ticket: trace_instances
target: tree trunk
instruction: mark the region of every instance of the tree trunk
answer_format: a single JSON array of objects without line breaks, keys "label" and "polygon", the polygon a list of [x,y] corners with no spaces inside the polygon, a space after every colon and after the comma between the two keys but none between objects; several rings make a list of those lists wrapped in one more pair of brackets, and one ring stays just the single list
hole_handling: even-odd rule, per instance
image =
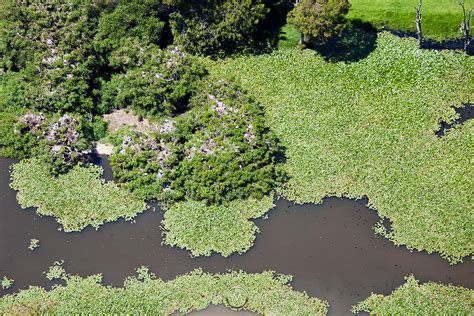
[{"label": "tree trunk", "polygon": [[422,25],[421,11],[422,5],[422,0],[420,0],[418,8],[416,8],[417,13],[416,20],[417,33],[418,41],[418,45],[420,49],[423,47]]},{"label": "tree trunk", "polygon": [[465,5],[465,1],[464,0],[460,0],[459,3],[462,9],[463,17],[462,26],[461,24],[461,29],[463,33],[464,43],[464,50],[467,54],[468,53],[471,40],[472,40],[470,33],[470,28],[471,26],[473,9],[470,10],[469,13],[466,13]]}]

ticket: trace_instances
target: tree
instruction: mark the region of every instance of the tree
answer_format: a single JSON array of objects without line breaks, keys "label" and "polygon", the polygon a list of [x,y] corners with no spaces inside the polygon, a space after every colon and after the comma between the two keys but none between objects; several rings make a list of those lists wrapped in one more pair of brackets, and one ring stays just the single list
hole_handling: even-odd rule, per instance
[{"label": "tree", "polygon": [[325,44],[333,37],[339,35],[346,25],[346,20],[345,16],[348,12],[350,6],[348,0],[300,0],[295,3],[294,9],[289,13],[288,22],[294,25],[302,34],[300,42],[305,45],[312,44]]},{"label": "tree", "polygon": [[[122,1],[114,8],[100,17],[96,39],[96,44],[103,54],[109,57],[109,64],[111,63],[110,58],[110,54],[120,49],[129,48],[128,55],[138,54],[131,49],[137,50],[136,47],[131,48],[137,42],[140,46],[139,52],[143,46],[156,45],[164,44],[165,39],[163,35],[167,17],[166,8],[160,1],[152,0],[143,0],[141,1]],[[120,65],[112,64],[113,68]]]},{"label": "tree", "polygon": [[470,33],[471,23],[472,19],[472,15],[474,8],[471,8],[468,13],[465,7],[465,0],[459,0],[459,3],[462,9],[463,16],[463,20],[461,24],[461,30],[463,34],[464,40],[464,50],[467,54],[469,49],[470,43],[472,39]]},{"label": "tree", "polygon": [[8,84],[12,91],[6,91],[5,103],[21,107],[27,107],[49,112],[66,112],[89,113],[93,111],[93,98],[94,82],[98,75],[97,71],[99,60],[94,52],[93,43],[99,12],[89,4],[78,0],[53,0],[49,1],[35,0],[30,1],[8,0],[3,8],[2,23],[0,30],[0,65],[6,73],[6,77],[14,80]]},{"label": "tree", "polygon": [[421,50],[422,47],[422,43],[423,39],[422,34],[422,19],[421,14],[422,4],[422,0],[419,1],[419,6],[415,8],[417,13],[416,18],[417,35],[418,39],[418,45]]},{"label": "tree", "polygon": [[255,43],[255,35],[258,34],[260,22],[264,20],[269,10],[265,5],[262,0],[214,0],[206,1],[194,0],[188,1],[172,0],[167,3],[174,6],[175,11],[170,16],[170,24],[174,39],[175,44],[182,46],[188,52],[195,54],[217,57],[222,57],[226,55],[251,49]]}]

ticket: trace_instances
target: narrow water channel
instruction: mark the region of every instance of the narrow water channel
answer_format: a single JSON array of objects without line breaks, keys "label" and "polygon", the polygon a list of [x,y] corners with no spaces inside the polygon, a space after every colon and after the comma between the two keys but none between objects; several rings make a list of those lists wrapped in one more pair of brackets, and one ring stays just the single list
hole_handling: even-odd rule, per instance
[{"label": "narrow water channel", "polygon": [[[135,267],[146,265],[159,277],[168,280],[199,267],[208,272],[224,272],[228,269],[241,269],[251,273],[270,269],[295,276],[292,284],[295,289],[329,301],[331,315],[350,315],[349,308],[373,292],[387,294],[404,282],[404,276],[411,273],[422,281],[438,281],[474,288],[474,263],[467,257],[465,263],[451,266],[437,254],[429,255],[425,253],[411,252],[403,247],[397,247],[387,240],[374,235],[372,227],[378,220],[377,214],[365,206],[366,202],[332,198],[326,199],[322,205],[296,205],[285,200],[279,200],[275,209],[270,212],[268,220],[255,220],[261,231],[254,245],[248,253],[224,258],[218,255],[192,259],[187,251],[161,245],[160,223],[164,215],[158,208],[149,210],[136,218],[136,223],[132,224],[122,220],[104,225],[97,231],[89,227],[80,233],[66,233],[58,231],[59,226],[53,218],[39,218],[33,209],[22,210],[16,202],[15,192],[9,188],[9,167],[15,160],[0,158],[0,277],[6,275],[16,281],[11,289],[0,294],[12,293],[32,285],[39,285],[48,288],[52,285],[42,274],[55,260],[64,259],[66,271],[84,276],[97,273],[103,274],[105,284],[122,286],[124,277],[134,274]],[[40,239],[41,247],[32,252],[28,248],[30,238]],[[110,169],[106,169],[106,177],[110,177]],[[220,310],[213,309],[219,315]]]}]

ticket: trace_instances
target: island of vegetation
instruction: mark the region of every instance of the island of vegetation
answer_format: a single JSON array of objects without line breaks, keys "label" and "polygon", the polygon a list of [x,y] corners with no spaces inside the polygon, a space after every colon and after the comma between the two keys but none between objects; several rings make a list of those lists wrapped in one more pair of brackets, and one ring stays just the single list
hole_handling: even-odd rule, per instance
[{"label": "island of vegetation", "polygon": [[[277,196],[299,203],[321,203],[324,197],[368,198],[369,206],[377,212],[381,221],[373,229],[397,245],[438,254],[454,265],[474,253],[472,235],[474,211],[469,193],[474,187],[471,153],[474,124],[472,119],[457,125],[457,110],[474,102],[474,63],[470,53],[471,14],[464,0],[455,5],[447,0],[420,5],[411,12],[397,1],[384,1],[375,9],[374,1],[354,0],[244,0],[40,1],[7,0],[0,4],[0,156],[20,159],[11,168],[11,188],[17,191],[18,202],[23,208],[34,207],[39,215],[54,216],[65,232],[79,231],[123,218],[131,221],[151,203],[158,202],[164,213],[163,225],[164,243],[188,250],[192,256],[209,256],[214,252],[224,256],[246,252],[253,244],[259,229],[251,220],[263,217],[273,206]],[[165,283],[143,269],[139,270],[139,278],[128,278],[123,289],[100,285],[100,274],[88,277],[70,276],[56,267],[68,285],[55,287],[50,291],[35,287],[0,299],[0,313],[21,313],[27,309],[43,313],[158,313],[187,312],[217,303],[238,309],[231,301],[243,298],[225,295],[237,288],[247,294],[246,310],[267,314],[326,314],[328,303],[291,290],[288,277],[266,272],[257,275],[241,272],[213,275],[198,270]],[[453,298],[442,311],[463,313],[469,308],[470,290],[429,283],[420,286],[412,277],[389,297],[374,295],[353,308],[378,314],[409,313],[418,308],[430,314],[429,299],[438,300],[437,290]],[[116,181],[104,181],[102,168],[92,163],[95,153],[105,148]],[[458,37],[462,50],[426,50],[435,44],[446,49],[440,41]],[[442,135],[437,135],[441,122],[454,125]],[[404,36],[417,28],[417,39]],[[421,13],[428,17],[421,28]],[[381,223],[386,219],[391,223],[388,229]],[[100,304],[89,304],[100,295]],[[461,25],[461,33],[452,27]]]},{"label": "island of vegetation", "polygon": [[101,284],[103,277],[99,274],[83,277],[67,274],[58,261],[48,273],[51,277],[64,280],[66,285],[56,285],[50,292],[40,287],[32,287],[17,294],[4,296],[0,301],[0,314],[67,314],[71,313],[100,314],[128,314],[167,315],[175,313],[188,313],[194,310],[202,310],[211,305],[222,305],[235,310],[246,310],[261,314],[284,315],[294,314],[303,315],[326,315],[328,308],[327,302],[316,298],[311,298],[305,293],[294,291],[288,283],[292,280],[290,276],[277,274],[271,271],[267,271],[257,274],[251,274],[240,271],[232,271],[222,274],[210,274],[198,269],[169,281],[164,281],[158,278],[145,267],[137,268],[138,276],[125,278],[124,288],[115,288]]}]

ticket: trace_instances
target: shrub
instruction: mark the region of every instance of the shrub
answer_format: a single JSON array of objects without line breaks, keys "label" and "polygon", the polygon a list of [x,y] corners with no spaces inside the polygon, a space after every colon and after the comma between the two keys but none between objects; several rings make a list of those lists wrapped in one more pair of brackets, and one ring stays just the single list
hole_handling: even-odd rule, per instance
[{"label": "shrub", "polygon": [[146,198],[168,199],[177,200],[185,198],[216,203],[250,197],[261,198],[271,192],[283,178],[278,166],[281,149],[272,133],[266,129],[262,111],[259,104],[249,97],[234,84],[225,82],[211,84],[190,101],[192,109],[176,119],[171,132],[153,133],[146,135],[139,133],[132,134],[122,139],[111,158],[111,162],[115,176],[129,188]]},{"label": "shrub", "polygon": [[141,115],[169,115],[186,108],[188,99],[194,91],[198,82],[205,74],[205,69],[195,58],[184,53],[175,48],[170,50],[161,50],[154,48],[149,48],[145,54],[147,57],[143,64],[129,69],[124,74],[117,74],[113,76],[110,82],[105,85],[102,96],[102,109],[109,109],[130,107],[136,112]]},{"label": "shrub", "polygon": [[346,22],[345,16],[349,10],[349,4],[348,0],[301,0],[289,14],[288,18],[288,22],[296,26],[303,36],[302,40],[304,44],[309,44],[313,43],[320,44],[325,43],[333,37],[340,34],[344,27]]}]

